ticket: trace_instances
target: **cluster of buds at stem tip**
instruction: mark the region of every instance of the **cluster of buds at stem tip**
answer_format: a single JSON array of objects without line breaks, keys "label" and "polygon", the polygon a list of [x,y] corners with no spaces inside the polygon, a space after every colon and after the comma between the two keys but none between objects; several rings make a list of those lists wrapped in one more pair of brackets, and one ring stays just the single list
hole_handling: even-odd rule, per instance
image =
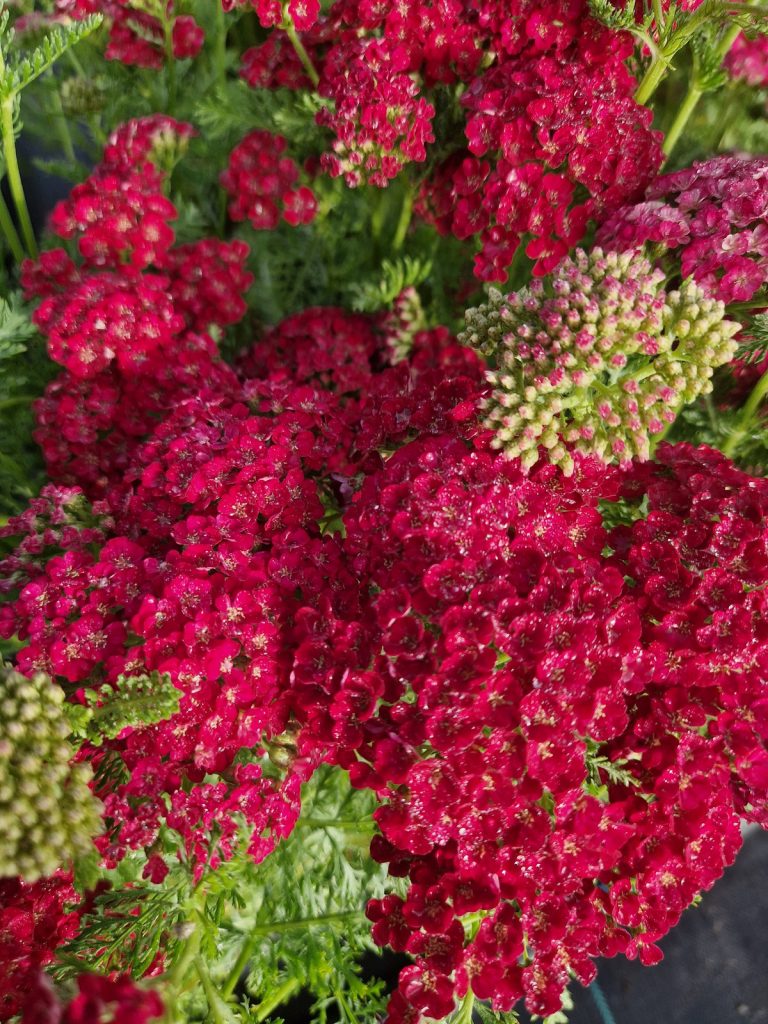
[{"label": "cluster of buds at stem tip", "polygon": [[63,708],[64,692],[41,672],[27,678],[6,665],[0,669],[0,878],[19,876],[29,883],[46,876],[91,851],[93,838],[101,829],[100,804],[88,787],[93,775],[89,764],[71,762],[76,752],[69,740],[70,730]]},{"label": "cluster of buds at stem tip", "polygon": [[649,459],[652,436],[661,434],[683,406],[711,391],[713,370],[731,360],[738,345],[733,340],[741,325],[725,319],[725,306],[688,279],[676,291],[665,291],[663,272],[655,268],[641,251],[605,252],[598,248],[577,251],[558,266],[549,279],[537,280],[529,287],[506,297],[491,289],[488,304],[467,311],[462,341],[485,354],[493,367],[486,375],[492,388],[485,402],[485,425],[495,432],[495,446],[530,469],[543,454],[567,474],[573,471],[572,450],[595,454],[607,463]]}]

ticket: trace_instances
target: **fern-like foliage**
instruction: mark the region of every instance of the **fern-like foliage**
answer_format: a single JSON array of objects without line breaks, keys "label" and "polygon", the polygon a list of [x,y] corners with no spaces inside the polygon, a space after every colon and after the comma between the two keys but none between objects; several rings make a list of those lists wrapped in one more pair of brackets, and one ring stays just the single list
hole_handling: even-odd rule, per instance
[{"label": "fern-like foliage", "polygon": [[635,10],[634,3],[628,3],[624,5],[616,5],[610,0],[587,0],[590,12],[594,18],[613,30],[624,31],[632,29],[635,25]]},{"label": "fern-like foliage", "polygon": [[474,1008],[475,1015],[480,1024],[520,1024],[520,1020],[517,1014],[513,1011],[505,1012],[492,1010],[490,1007],[484,1004],[476,1004]]},{"label": "fern-like foliage", "polygon": [[101,14],[92,15],[82,20],[52,29],[38,45],[31,52],[14,54],[14,48],[9,43],[9,16],[7,10],[0,18],[0,44],[3,49],[5,68],[0,77],[0,103],[15,98],[24,89],[46,71],[70,49],[82,40],[92,34],[100,25],[103,19]]},{"label": "fern-like foliage", "polygon": [[432,260],[427,257],[416,257],[407,256],[394,260],[384,259],[376,275],[366,280],[353,282],[350,291],[352,308],[361,312],[374,312],[390,307],[395,299],[407,288],[416,288],[428,278],[432,269]]},{"label": "fern-like foliage", "polygon": [[327,137],[327,133],[315,124],[316,113],[328,103],[315,94],[283,88],[273,89],[253,89],[240,79],[217,87],[199,101],[194,109],[194,118],[206,138],[212,142],[232,146],[250,132],[260,130],[281,134],[291,143],[293,151],[303,154],[310,150],[322,151],[322,143]]},{"label": "fern-like foliage", "polygon": [[[215,1019],[232,1024],[279,1019],[273,1015],[282,1003],[301,990],[309,990],[313,997],[312,1024],[336,1021],[353,1024],[379,1019],[385,1000],[382,982],[364,979],[360,959],[374,949],[364,909],[369,898],[384,893],[386,873],[367,853],[373,831],[371,794],[351,789],[346,772],[325,766],[304,787],[301,818],[293,833],[263,863],[256,865],[248,852],[247,828],[233,857],[197,880],[175,855],[177,845],[171,832],[164,830],[151,850],[164,858],[170,872],[160,887],[142,879],[145,853],[130,853],[116,868],[101,874],[112,887],[96,895],[92,908],[84,916],[79,934],[58,954],[53,976],[62,981],[76,977],[82,970],[127,973],[140,979],[162,949],[166,970],[179,979],[179,1020]],[[193,985],[188,983],[197,968],[205,976]]]},{"label": "fern-like foliage", "polygon": [[[256,1006],[264,1008],[272,993],[290,984],[296,992],[300,987],[310,991],[314,1000],[311,1021],[320,1024],[336,1019],[348,1024],[378,1019],[384,1005],[383,983],[362,978],[360,960],[366,952],[375,950],[364,913],[367,899],[384,894],[385,871],[368,856],[368,848],[373,829],[370,817],[372,803],[369,795],[350,788],[346,773],[326,767],[305,789],[302,818],[296,830],[257,870],[257,885],[247,889],[248,900],[233,924],[243,937],[250,935],[253,951],[245,982],[247,991]],[[284,884],[285,877],[293,879],[289,891]]]},{"label": "fern-like foliage", "polygon": [[647,516],[648,508],[648,498],[645,494],[640,502],[632,502],[623,498],[615,501],[604,500],[598,503],[598,507],[603,520],[604,527],[608,530],[620,525],[631,526],[634,522]]},{"label": "fern-like foliage", "polygon": [[4,361],[26,351],[28,341],[35,336],[36,331],[30,321],[28,311],[24,308],[19,293],[14,293],[6,298],[0,297],[0,360]]},{"label": "fern-like foliage", "polygon": [[759,313],[753,317],[738,349],[735,358],[749,364],[761,362],[768,357],[768,313]]},{"label": "fern-like foliage", "polygon": [[[146,973],[162,946],[165,963],[170,966],[176,960],[184,933],[182,926],[185,913],[186,886],[180,881],[176,884],[157,887],[137,880],[121,886],[119,875],[116,871],[112,888],[102,892],[95,898],[92,910],[85,916],[78,937],[58,952],[54,975],[59,981],[75,977],[84,970],[107,973],[113,970],[130,973],[134,978],[140,978]],[[120,869],[124,875],[133,862],[129,862]]]},{"label": "fern-like foliage", "polygon": [[11,293],[5,298],[0,297],[0,516],[14,515],[38,488],[44,479],[42,462],[39,452],[31,437],[33,422],[31,402],[39,394],[52,372],[52,367],[45,358],[44,347],[30,321],[30,311],[23,303],[18,293]]},{"label": "fern-like foliage", "polygon": [[117,737],[127,727],[144,727],[166,720],[178,711],[181,692],[172,684],[170,675],[153,671],[148,674],[131,676],[120,675],[114,686],[106,684],[97,690],[85,689],[86,704],[82,705],[74,704],[66,705],[73,734],[80,739],[86,739],[95,746],[101,745],[103,740]]}]

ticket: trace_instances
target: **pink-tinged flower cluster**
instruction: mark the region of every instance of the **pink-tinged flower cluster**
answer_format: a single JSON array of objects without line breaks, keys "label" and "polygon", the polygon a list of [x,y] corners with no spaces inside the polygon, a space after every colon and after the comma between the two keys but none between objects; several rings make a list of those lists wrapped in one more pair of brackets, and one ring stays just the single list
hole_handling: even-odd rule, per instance
[{"label": "pink-tinged flower cluster", "polygon": [[654,964],[661,955],[656,945],[698,893],[714,883],[740,847],[739,816],[765,823],[768,816],[768,697],[765,675],[768,485],[737,470],[718,452],[662,445],[657,462],[642,464],[622,475],[582,459],[570,479],[550,465],[525,478],[518,466],[455,438],[440,436],[408,444],[367,480],[345,516],[346,548],[356,573],[369,581],[380,652],[367,672],[353,677],[350,694],[364,707],[383,699],[383,707],[348,733],[339,757],[357,785],[373,787],[386,802],[375,815],[382,833],[371,852],[410,884],[405,899],[393,894],[369,905],[375,940],[414,955],[389,1006],[391,1023],[444,1017],[467,987],[502,1011],[524,999],[530,1011],[544,1016],[559,1009],[561,992],[572,976],[588,983],[594,975],[593,957],[623,954]]},{"label": "pink-tinged flower cluster", "polygon": [[[15,545],[12,552],[0,561],[0,592],[8,594],[45,575],[46,564],[52,555],[65,551],[86,552],[91,546],[103,544],[108,534],[114,527],[114,521],[107,515],[104,506],[90,506],[80,489],[49,484],[34,498],[20,515],[10,518],[0,529],[0,539],[14,539]],[[0,620],[8,620],[13,612],[7,605],[0,609]]]},{"label": "pink-tinged flower cluster", "polygon": [[63,1006],[47,977],[39,972],[34,978],[26,995],[21,1017],[21,1024],[96,1024],[146,1024],[163,1016],[164,1010],[163,1004],[157,992],[139,988],[129,976],[104,977],[93,974],[81,974],[77,980],[78,993]]},{"label": "pink-tinged flower cluster", "polygon": [[29,990],[41,968],[52,962],[57,949],[76,935],[79,928],[79,915],[69,908],[79,901],[70,876],[60,873],[30,885],[18,879],[0,879],[0,965],[0,1020],[7,1021],[19,1013]]},{"label": "pink-tinged flower cluster", "polygon": [[733,78],[741,79],[753,87],[765,87],[768,83],[768,40],[765,35],[759,34],[754,38],[750,39],[743,35],[739,35],[734,42],[724,61],[725,66]]},{"label": "pink-tinged flower cluster", "polygon": [[101,167],[118,174],[129,175],[131,171],[140,168],[146,176],[151,173],[151,165],[161,174],[171,168],[185,152],[191,139],[196,133],[191,125],[162,114],[155,114],[144,117],[132,119],[118,126],[110,135],[105,145]]},{"label": "pink-tinged flower cluster", "polygon": [[489,305],[467,311],[463,340],[491,355],[493,368],[486,376],[493,389],[485,402],[485,425],[496,432],[491,444],[527,467],[536,463],[542,446],[548,459],[569,474],[574,464],[566,443],[580,451],[625,464],[649,458],[651,437],[673,422],[679,409],[712,390],[711,378],[716,368],[730,362],[738,346],[733,339],[741,324],[724,319],[724,304],[714,299],[692,280],[683,281],[679,291],[664,291],[665,274],[638,251],[606,252],[597,248],[565,258],[547,281],[539,280],[505,299],[492,288]]},{"label": "pink-tinged flower cluster", "polygon": [[[176,15],[173,0],[167,4],[162,19],[135,5],[129,0],[56,0],[56,11],[78,20],[97,13],[102,13],[109,22],[109,39],[105,54],[107,60],[115,60],[127,65],[156,70],[162,69],[168,59],[196,58],[204,43],[204,30],[191,15]],[[170,34],[166,39],[166,28]]]},{"label": "pink-tinged flower cluster", "polygon": [[663,246],[660,260],[670,274],[692,277],[715,297],[726,303],[751,300],[768,281],[768,227],[765,222],[765,211],[768,204],[768,160],[760,157],[722,156],[695,163],[691,168],[659,176],[648,189],[642,202],[622,207],[606,219],[597,233],[597,243],[607,247],[630,249],[648,242]]},{"label": "pink-tinged flower cluster", "polygon": [[308,186],[299,184],[300,168],[285,152],[288,143],[284,137],[264,131],[254,131],[245,137],[230,154],[228,167],[220,176],[221,183],[230,196],[229,215],[235,221],[249,220],[252,226],[259,230],[269,230],[276,227],[281,217],[290,225],[307,224],[314,219],[317,209],[316,197]]}]

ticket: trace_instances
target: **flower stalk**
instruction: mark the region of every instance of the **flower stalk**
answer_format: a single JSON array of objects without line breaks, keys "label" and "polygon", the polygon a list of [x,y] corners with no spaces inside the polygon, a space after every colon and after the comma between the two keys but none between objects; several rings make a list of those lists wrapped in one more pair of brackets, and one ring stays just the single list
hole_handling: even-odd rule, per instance
[{"label": "flower stalk", "polygon": [[739,448],[749,433],[757,413],[768,392],[768,370],[760,378],[752,391],[743,407],[737,425],[724,444],[722,450],[728,457],[733,458],[737,453]]},{"label": "flower stalk", "polygon": [[[0,136],[2,143],[5,167],[9,188],[18,219],[27,255],[37,258],[37,245],[29,213],[17,156],[14,123],[14,109],[17,95],[12,93],[0,103]],[[16,258],[19,259],[14,232],[9,230],[9,218],[5,217],[0,208],[0,223]],[[0,79],[6,74],[6,66],[3,51],[0,45]]]},{"label": "flower stalk", "polygon": [[304,45],[299,37],[294,25],[289,16],[286,16],[283,22],[282,27],[286,33],[302,65],[314,88],[317,89],[320,80],[319,75]]}]

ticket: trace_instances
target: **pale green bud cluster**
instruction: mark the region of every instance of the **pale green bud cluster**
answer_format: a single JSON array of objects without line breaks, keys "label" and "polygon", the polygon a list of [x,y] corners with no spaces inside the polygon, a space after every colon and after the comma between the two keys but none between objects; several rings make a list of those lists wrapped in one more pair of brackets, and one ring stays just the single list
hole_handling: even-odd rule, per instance
[{"label": "pale green bud cluster", "polygon": [[91,851],[93,838],[101,829],[100,804],[88,786],[93,775],[89,764],[71,764],[76,751],[69,740],[70,730],[63,706],[65,694],[44,674],[39,672],[28,679],[7,665],[0,668],[0,878],[19,876],[29,883],[52,873]]},{"label": "pale green bud cluster", "polygon": [[485,403],[485,425],[495,433],[494,445],[510,458],[520,458],[525,469],[538,462],[543,447],[549,460],[568,474],[573,471],[573,450],[595,454],[607,462],[649,458],[652,436],[662,433],[683,406],[711,390],[713,369],[730,361],[738,347],[733,339],[741,325],[725,319],[725,304],[710,298],[692,279],[684,282],[678,291],[664,291],[664,275],[640,252],[613,253],[596,248],[588,252],[581,250],[562,262],[549,279],[536,281],[528,288],[505,297],[491,289],[488,305],[466,311],[467,327],[459,339],[484,353],[496,367],[486,374],[492,390]]},{"label": "pale green bud cluster", "polygon": [[72,76],[62,81],[60,92],[62,107],[66,115],[72,117],[81,117],[100,112],[105,106],[107,99],[107,83],[104,79],[79,76]]}]

